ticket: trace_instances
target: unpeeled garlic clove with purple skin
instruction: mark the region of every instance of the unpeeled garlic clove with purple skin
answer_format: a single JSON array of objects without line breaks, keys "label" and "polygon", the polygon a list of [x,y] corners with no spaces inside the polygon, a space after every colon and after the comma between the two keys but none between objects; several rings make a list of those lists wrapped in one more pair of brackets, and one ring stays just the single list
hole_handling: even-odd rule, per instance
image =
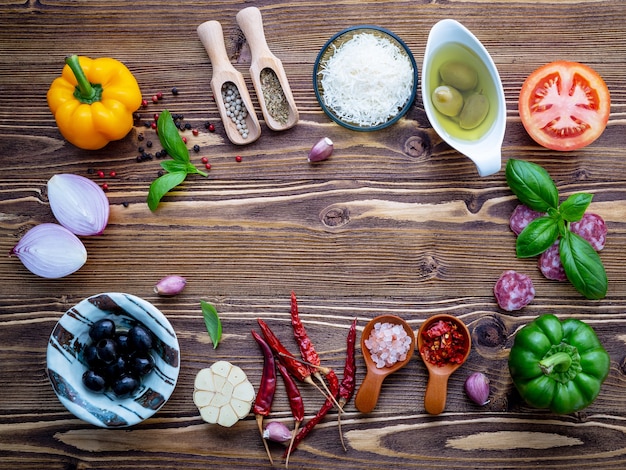
[{"label": "unpeeled garlic clove with purple skin", "polygon": [[329,137],[324,137],[317,142],[312,148],[309,153],[308,158],[309,163],[313,163],[325,160],[329,158],[333,152],[334,148],[333,142]]},{"label": "unpeeled garlic clove with purple skin", "polygon": [[489,403],[489,395],[490,393],[489,380],[483,373],[475,372],[466,379],[464,386],[466,393],[470,399],[478,405],[483,406]]},{"label": "unpeeled garlic clove with purple skin", "polygon": [[81,268],[87,260],[87,252],[82,242],[72,232],[58,224],[44,223],[31,228],[10,251],[10,255],[16,255],[28,270],[34,274],[44,278],[56,279],[69,275]]},{"label": "unpeeled garlic clove with purple skin", "polygon": [[60,224],[75,234],[81,236],[90,236],[102,234],[108,222],[110,209],[108,199],[102,188],[89,179],[79,175],[71,174],[56,174],[50,178],[47,184],[48,196],[51,210]]},{"label": "unpeeled garlic clove with purple skin", "polygon": [[158,282],[154,287],[154,292],[159,295],[164,296],[174,296],[182,292],[186,285],[186,279],[183,277],[175,275],[171,275],[165,277]]},{"label": "unpeeled garlic clove with purple skin", "polygon": [[283,423],[276,421],[272,421],[266,425],[262,435],[264,439],[270,440],[274,442],[282,443],[290,441],[292,437],[292,433]]}]

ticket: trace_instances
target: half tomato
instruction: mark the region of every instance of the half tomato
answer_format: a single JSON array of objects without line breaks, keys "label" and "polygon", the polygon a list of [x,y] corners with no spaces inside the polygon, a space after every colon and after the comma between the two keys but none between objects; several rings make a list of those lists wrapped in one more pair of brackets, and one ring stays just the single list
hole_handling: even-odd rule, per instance
[{"label": "half tomato", "polygon": [[610,96],[608,88],[602,78],[590,67],[576,62],[556,61],[543,66],[531,73],[522,86],[518,104],[520,117],[524,127],[533,140],[547,148],[560,151],[566,151],[578,149],[590,144],[600,136],[606,127],[610,112]]}]

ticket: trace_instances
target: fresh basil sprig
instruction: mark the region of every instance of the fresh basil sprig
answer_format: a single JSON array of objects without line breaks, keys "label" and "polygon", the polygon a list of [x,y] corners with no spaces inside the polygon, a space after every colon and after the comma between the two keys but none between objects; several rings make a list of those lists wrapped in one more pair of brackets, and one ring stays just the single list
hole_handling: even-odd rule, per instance
[{"label": "fresh basil sprig", "polygon": [[600,257],[587,240],[570,231],[570,223],[578,221],[582,218],[594,195],[583,193],[577,193],[568,197],[563,203],[559,204],[559,196],[557,187],[545,169],[534,163],[513,159],[507,161],[505,173],[508,185],[521,202],[531,209],[547,214],[534,220],[519,234],[516,244],[516,255],[521,258],[536,256],[542,253],[559,240],[559,254],[566,276],[576,290],[589,299],[600,299],[606,296],[608,285],[607,275]]},{"label": "fresh basil sprig", "polygon": [[217,311],[215,307],[211,304],[201,299],[201,307],[206,328],[209,335],[213,343],[214,350],[216,349],[221,339],[222,333],[222,325]]},{"label": "fresh basil sprig", "polygon": [[155,211],[162,197],[185,180],[188,174],[198,174],[206,177],[208,174],[200,170],[190,162],[189,152],[184,142],[181,137],[170,113],[167,109],[160,113],[157,123],[157,129],[160,142],[163,147],[172,158],[172,160],[164,160],[160,164],[166,173],[154,180],[150,186],[147,201],[149,207],[151,211]]}]

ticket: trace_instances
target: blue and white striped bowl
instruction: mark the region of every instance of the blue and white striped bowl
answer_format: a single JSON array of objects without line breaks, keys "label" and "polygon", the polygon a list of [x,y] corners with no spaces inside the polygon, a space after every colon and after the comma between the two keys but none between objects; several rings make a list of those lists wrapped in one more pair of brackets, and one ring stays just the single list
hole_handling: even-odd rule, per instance
[{"label": "blue and white striped bowl", "polygon": [[[150,303],[133,295],[121,293],[103,293],[85,299],[67,311],[61,318],[51,334],[47,350],[47,370],[50,381],[62,404],[77,417],[96,426],[107,428],[128,427],[143,421],[158,411],[170,397],[176,385],[180,367],[180,350],[176,335],[166,316]],[[140,323],[152,332],[156,343],[153,349],[154,369],[142,379],[140,387],[136,393],[125,399],[118,398],[110,391],[100,394],[90,391],[83,385],[82,377],[87,368],[82,356],[84,345],[90,342],[89,329],[93,323],[105,317],[111,318],[119,329],[128,329],[135,324]]]}]

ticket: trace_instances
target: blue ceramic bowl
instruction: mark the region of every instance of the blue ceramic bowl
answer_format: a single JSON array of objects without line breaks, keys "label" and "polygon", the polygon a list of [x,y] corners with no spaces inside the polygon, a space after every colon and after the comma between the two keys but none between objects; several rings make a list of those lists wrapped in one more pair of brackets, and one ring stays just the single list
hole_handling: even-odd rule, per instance
[{"label": "blue ceramic bowl", "polygon": [[[85,299],[67,311],[56,325],[50,337],[47,352],[47,370],[50,381],[61,403],[78,418],[97,426],[107,428],[121,428],[131,426],[148,418],[158,411],[170,397],[176,385],[180,367],[180,350],[175,332],[166,317],[150,303],[133,295],[121,293],[103,293]],[[154,369],[142,378],[140,387],[133,395],[126,398],[118,398],[111,392],[95,393],[83,386],[82,377],[87,368],[82,353],[85,344],[90,344],[89,329],[93,323],[105,317],[113,320],[118,330],[128,329],[139,323],[151,331],[155,342],[151,353],[155,363]]]},{"label": "blue ceramic bowl", "polygon": [[[370,25],[362,25],[349,28],[337,33],[330,38],[320,51],[315,62],[313,72],[313,81],[316,97],[321,107],[328,117],[345,128],[357,131],[374,131],[386,128],[397,122],[410,108],[416,97],[418,81],[418,68],[412,53],[408,47],[397,35],[381,27]],[[396,112],[391,115],[384,121],[370,125],[364,125],[355,122],[351,122],[340,116],[325,99],[322,81],[322,72],[330,58],[335,54],[338,48],[361,33],[367,33],[386,40],[404,53],[409,60],[412,68],[412,81],[409,85],[411,90],[404,104],[398,108]]]}]

